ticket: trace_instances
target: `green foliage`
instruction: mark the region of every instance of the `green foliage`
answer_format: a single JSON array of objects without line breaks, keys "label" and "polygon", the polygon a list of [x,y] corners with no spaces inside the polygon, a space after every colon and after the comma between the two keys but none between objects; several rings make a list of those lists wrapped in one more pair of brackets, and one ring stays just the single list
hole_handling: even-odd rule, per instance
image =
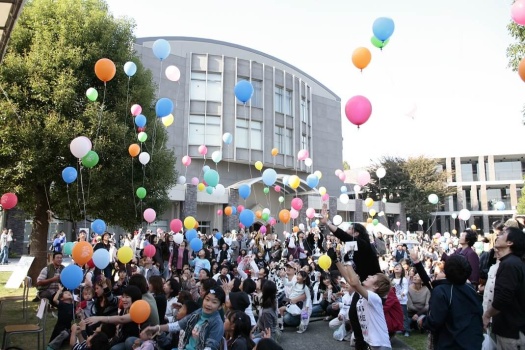
[{"label": "green foliage", "polygon": [[[521,191],[521,195],[519,199],[518,198],[517,214],[525,214],[525,187],[523,187]],[[524,179],[525,181],[525,176]]]},{"label": "green foliage", "polygon": [[[367,185],[368,195],[375,200],[381,200],[384,196],[390,202],[399,203],[403,203],[408,216],[415,217],[419,219],[425,220],[429,218],[431,213],[436,211],[435,205],[429,203],[428,198],[429,194],[436,194],[440,199],[439,205],[443,205],[444,199],[453,194],[453,189],[448,189],[446,181],[446,173],[436,171],[438,165],[436,160],[427,158],[421,156],[416,158],[410,158],[406,160],[402,158],[392,157],[383,157],[378,164],[373,165],[368,169],[372,179],[369,185]],[[386,171],[386,176],[379,181],[376,174],[376,170],[380,167],[384,167]]]},{"label": "green foliage", "polygon": [[343,161],[343,170],[350,170],[351,168],[348,162],[347,161]]}]

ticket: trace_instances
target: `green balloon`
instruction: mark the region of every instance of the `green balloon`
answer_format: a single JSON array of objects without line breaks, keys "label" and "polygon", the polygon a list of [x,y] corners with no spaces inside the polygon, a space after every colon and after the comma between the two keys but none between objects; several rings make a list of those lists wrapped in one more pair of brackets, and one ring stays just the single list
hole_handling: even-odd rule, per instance
[{"label": "green balloon", "polygon": [[261,219],[262,217],[263,221],[268,221],[269,217],[269,214],[267,213],[262,213]]},{"label": "green balloon", "polygon": [[267,187],[265,187],[263,191],[265,193],[263,194],[268,194],[269,192],[269,188]]},{"label": "green balloon", "polygon": [[278,199],[280,203],[283,203],[284,201],[284,197],[282,196],[281,195]]},{"label": "green balloon", "polygon": [[83,157],[81,161],[84,167],[91,168],[98,164],[99,160],[99,158],[98,154],[94,151],[91,150]]},{"label": "green balloon", "polygon": [[139,199],[144,199],[147,193],[146,189],[143,187],[139,187],[138,189],[137,187],[136,194]]},{"label": "green balloon", "polygon": [[98,97],[98,93],[96,89],[91,87],[92,88],[87,89],[86,94],[87,98],[91,101],[96,101]]},{"label": "green balloon", "polygon": [[379,220],[378,219],[374,219],[372,222],[373,225],[375,226],[379,224]]},{"label": "green balloon", "polygon": [[382,41],[373,36],[371,39],[371,43],[376,47],[381,49],[387,45],[390,39],[388,39],[384,41]]},{"label": "green balloon", "polygon": [[139,132],[138,137],[138,141],[143,142],[145,142],[146,141],[148,137],[147,133],[143,132]]}]

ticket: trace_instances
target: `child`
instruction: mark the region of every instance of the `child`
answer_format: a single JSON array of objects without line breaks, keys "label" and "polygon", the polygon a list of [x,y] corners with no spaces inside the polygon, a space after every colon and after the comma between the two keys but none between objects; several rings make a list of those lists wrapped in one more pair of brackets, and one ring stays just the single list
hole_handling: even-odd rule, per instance
[{"label": "child", "polygon": [[[178,312],[176,316],[176,321],[179,321],[188,315],[199,309],[198,304],[192,300],[188,300],[182,305]],[[182,342],[184,338],[185,331],[183,329],[178,333],[173,334],[172,339],[172,348],[182,348],[183,345]]]},{"label": "child", "polygon": [[93,287],[85,286],[82,291],[82,301],[80,301],[77,305],[76,314],[82,319],[92,316],[91,311],[92,310],[94,290]]},{"label": "child", "polygon": [[64,288],[61,284],[58,291],[51,302],[58,308],[58,318],[52,333],[48,347],[56,350],[61,348],[63,342],[69,338],[69,332],[71,324],[73,320],[73,315],[74,311],[73,306],[73,294],[68,290],[64,290]]},{"label": "child", "polygon": [[401,265],[399,264],[394,266],[394,278],[392,279],[392,283],[395,287],[396,295],[400,303],[403,310],[404,320],[404,334],[407,338],[410,334],[410,320],[408,317],[407,305],[408,301],[408,280],[405,276],[405,271]]},{"label": "child", "polygon": [[134,343],[132,348],[136,350],[155,350],[156,348],[156,344],[154,340],[153,339],[157,336],[158,332],[153,330],[149,328],[144,330],[144,331],[140,333],[140,339],[136,339]]},{"label": "child", "polygon": [[341,288],[344,294],[343,295],[339,304],[338,302],[339,313],[337,318],[332,319],[329,323],[329,327],[335,330],[338,328],[348,320],[348,314],[354,292],[354,289],[343,281],[341,281]]},{"label": "child", "polygon": [[224,325],[224,331],[232,334],[231,338],[227,340],[227,346],[229,350],[251,350],[255,345],[250,336],[251,330],[250,323],[250,319],[248,315],[242,311],[234,311],[229,313],[225,320]]},{"label": "child", "polygon": [[93,349],[100,350],[109,350],[109,339],[107,335],[103,332],[96,332],[92,335],[86,338],[83,337],[86,336],[85,330],[85,326],[84,321],[81,321],[79,325],[73,324],[71,328],[70,346],[72,347],[72,350],[89,350]]},{"label": "child", "polygon": [[[288,297],[289,301],[289,305],[281,306],[279,309],[279,316],[278,321],[281,332],[284,329],[283,320],[284,315],[290,305],[295,305],[301,310],[303,310],[303,306],[305,306],[307,312],[308,310],[308,305],[311,305],[310,282],[308,274],[304,271],[300,270],[295,277],[296,280],[294,284],[292,285],[290,293]],[[301,298],[305,295],[306,299]],[[298,299],[305,300],[303,301],[298,301]]]}]

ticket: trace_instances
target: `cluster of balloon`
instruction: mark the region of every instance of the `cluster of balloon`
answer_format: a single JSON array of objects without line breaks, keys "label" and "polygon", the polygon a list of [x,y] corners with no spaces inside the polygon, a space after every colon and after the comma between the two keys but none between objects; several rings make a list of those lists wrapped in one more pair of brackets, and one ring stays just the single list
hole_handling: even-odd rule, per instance
[{"label": "cluster of balloon", "polygon": [[368,121],[371,115],[372,111],[372,106],[370,101],[366,97],[359,95],[353,97],[348,100],[345,106],[345,114],[348,120],[359,128],[363,124]]},{"label": "cluster of balloon", "polygon": [[250,100],[253,94],[254,90],[253,85],[248,81],[244,80],[240,80],[235,86],[234,89],[234,93],[237,99],[244,104]]},{"label": "cluster of balloon", "polygon": [[374,37],[380,42],[384,44],[381,48],[387,44],[385,42],[391,37],[395,29],[394,21],[390,18],[386,17],[380,17],[375,20],[372,27]]},{"label": "cluster of balloon", "polygon": [[[87,168],[91,168],[97,165],[99,161],[99,157],[97,153],[91,149],[92,145],[90,139],[84,136],[79,136],[71,141],[70,146],[71,153],[77,158],[78,158],[83,166]],[[77,170],[73,167],[69,166],[62,170],[62,177],[65,183],[69,184],[75,181],[78,175]]]},{"label": "cluster of balloon", "polygon": [[1,204],[3,210],[8,210],[13,208],[17,205],[18,201],[18,199],[15,193],[6,193],[1,196],[0,200],[0,204]]},{"label": "cluster of balloon", "polygon": [[378,39],[374,36],[373,37],[372,35],[371,40],[372,45],[380,49],[381,50],[387,45],[390,39],[388,39],[384,41],[382,41]]}]

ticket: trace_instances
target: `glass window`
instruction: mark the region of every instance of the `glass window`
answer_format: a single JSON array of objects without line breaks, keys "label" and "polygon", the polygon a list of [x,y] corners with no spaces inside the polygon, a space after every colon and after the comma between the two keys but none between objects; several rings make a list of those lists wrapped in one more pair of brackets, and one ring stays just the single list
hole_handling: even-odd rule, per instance
[{"label": "glass window", "polygon": [[496,162],[494,163],[496,179],[494,180],[521,180],[523,177],[522,171],[521,162],[517,161],[512,162]]},{"label": "glass window", "polygon": [[196,72],[192,72],[191,74],[190,97],[192,100],[205,100],[206,96],[206,74],[204,73]]},{"label": "glass window", "polygon": [[275,89],[274,106],[275,104],[275,112],[283,113],[283,88],[281,87],[276,86]]},{"label": "glass window", "polygon": [[475,181],[473,171],[472,164],[468,163],[467,164],[463,163],[461,165],[461,173],[462,181]]},{"label": "glass window", "polygon": [[252,80],[252,85],[254,89],[254,91],[251,100],[250,99],[252,108],[253,107],[262,108],[263,106],[262,84],[262,81],[258,80]]},{"label": "glass window", "polygon": [[301,138],[301,149],[305,150],[309,150],[309,146],[308,137],[306,135],[302,135]]},{"label": "glass window", "polygon": [[300,114],[302,123],[303,122],[307,122],[308,120],[308,115],[307,104],[305,98],[301,98]]},{"label": "glass window", "polygon": [[222,101],[222,77],[220,73],[209,73],[207,74],[203,72],[191,72],[190,98],[193,100],[202,100],[215,101],[219,102]]},{"label": "glass window", "polygon": [[292,155],[293,153],[293,131],[294,130],[286,128],[288,129],[285,129],[284,151],[283,154],[288,155]]},{"label": "glass window", "polygon": [[282,127],[277,126],[276,125],[275,130],[274,147],[278,149],[279,152],[283,152],[284,151],[283,144],[284,132],[284,128]]},{"label": "glass window", "polygon": [[208,146],[221,146],[222,139],[221,136],[221,121],[219,116],[210,116],[194,115],[190,115],[189,122],[189,145],[200,145],[204,144]]},{"label": "glass window", "polygon": [[285,91],[284,108],[284,113],[288,115],[294,115],[292,114],[293,108],[292,104],[293,98],[293,91],[291,90],[287,90]]},{"label": "glass window", "polygon": [[235,137],[236,147],[249,149],[248,148],[259,150],[262,150],[262,122],[254,121],[250,121],[242,119],[237,119],[236,133]]}]

